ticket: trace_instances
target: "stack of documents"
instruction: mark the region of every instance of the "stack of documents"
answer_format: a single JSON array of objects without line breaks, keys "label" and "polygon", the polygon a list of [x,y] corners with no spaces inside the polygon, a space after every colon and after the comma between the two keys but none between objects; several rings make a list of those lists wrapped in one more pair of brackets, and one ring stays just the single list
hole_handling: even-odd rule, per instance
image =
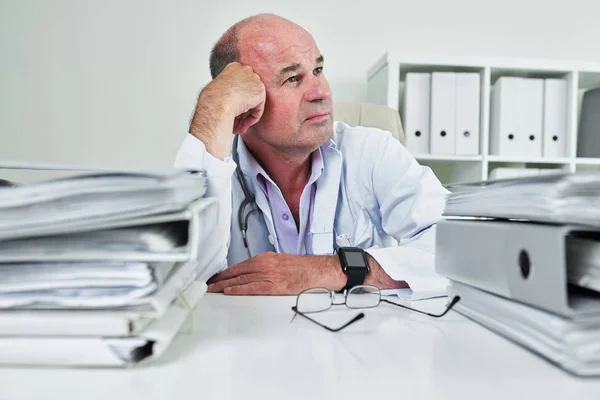
[{"label": "stack of documents", "polygon": [[566,224],[575,223],[586,225],[600,226],[600,174],[595,172],[573,174],[567,173],[515,178],[480,182],[455,184],[447,186],[453,193],[447,198],[446,207],[443,213],[447,216],[462,216],[502,218]]},{"label": "stack of documents", "polygon": [[[577,375],[587,376],[600,375],[600,314],[584,315],[573,318],[567,318],[514,301],[453,281],[450,285],[448,292],[449,297],[459,295],[462,300],[455,305],[455,310],[469,318],[536,353],[563,368]],[[595,302],[597,307],[598,299],[591,298],[581,294],[577,300]]]},{"label": "stack of documents", "polygon": [[564,170],[555,168],[533,168],[501,167],[497,167],[490,172],[489,179],[494,180],[512,178],[543,175],[550,174],[565,174]]},{"label": "stack of documents", "polygon": [[451,280],[450,293],[462,297],[455,309],[473,320],[551,361],[562,368],[576,375],[600,375],[600,210],[600,173],[531,177],[458,185],[450,195],[444,213],[446,218],[438,223],[436,233],[436,271]]},{"label": "stack of documents", "polygon": [[217,199],[203,197],[206,191],[206,179],[204,171],[171,171],[160,173],[106,172],[87,173],[33,184],[0,187],[0,340],[0,364],[39,365],[126,366],[155,358],[164,352],[206,290],[206,284],[198,276],[206,278],[223,267],[224,261],[210,235],[217,219]]}]

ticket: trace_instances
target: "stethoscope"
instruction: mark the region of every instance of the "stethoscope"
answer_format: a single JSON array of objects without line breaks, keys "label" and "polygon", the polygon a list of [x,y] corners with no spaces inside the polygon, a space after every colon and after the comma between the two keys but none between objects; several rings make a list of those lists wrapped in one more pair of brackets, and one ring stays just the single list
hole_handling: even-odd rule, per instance
[{"label": "stethoscope", "polygon": [[245,197],[238,210],[238,223],[242,234],[244,245],[248,254],[248,258],[252,258],[249,247],[247,235],[249,215],[258,210],[255,208],[251,208],[249,212],[245,213],[247,206],[252,206],[252,203],[255,203],[255,196],[248,190],[242,171],[240,167],[238,151],[237,152],[239,136],[234,134],[232,154],[232,158],[236,165],[236,173]]}]

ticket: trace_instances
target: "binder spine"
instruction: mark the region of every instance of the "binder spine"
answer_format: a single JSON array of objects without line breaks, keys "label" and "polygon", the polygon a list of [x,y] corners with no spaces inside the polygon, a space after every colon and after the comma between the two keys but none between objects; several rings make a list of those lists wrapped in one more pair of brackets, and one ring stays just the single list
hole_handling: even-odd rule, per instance
[{"label": "binder spine", "polygon": [[447,219],[439,222],[436,229],[436,243],[435,268],[437,273],[450,279],[517,301],[567,317],[573,317],[578,312],[570,307],[568,300],[566,264],[566,252],[565,237],[573,229],[581,229],[565,225],[557,225],[515,222],[463,220],[453,220]]}]

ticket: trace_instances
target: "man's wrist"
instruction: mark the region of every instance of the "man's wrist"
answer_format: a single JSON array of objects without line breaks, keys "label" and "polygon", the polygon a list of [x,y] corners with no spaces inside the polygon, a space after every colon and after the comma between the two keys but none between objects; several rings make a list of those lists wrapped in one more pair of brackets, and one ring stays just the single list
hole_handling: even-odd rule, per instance
[{"label": "man's wrist", "polygon": [[208,152],[218,159],[223,159],[231,154],[231,145],[233,132],[233,120],[226,107],[218,103],[211,102],[209,98],[203,98],[201,93],[190,127],[189,133],[204,143]]},{"label": "man's wrist", "polygon": [[331,290],[338,291],[342,290],[345,286],[348,278],[346,274],[343,272],[339,258],[336,254],[331,256],[325,256],[325,260],[326,270],[328,271],[329,283],[326,287]]}]

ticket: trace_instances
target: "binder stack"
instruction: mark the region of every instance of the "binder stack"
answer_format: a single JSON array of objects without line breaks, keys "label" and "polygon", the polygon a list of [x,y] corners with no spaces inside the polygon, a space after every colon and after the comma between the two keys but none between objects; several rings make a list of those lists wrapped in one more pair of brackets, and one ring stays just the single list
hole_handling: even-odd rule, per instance
[{"label": "binder stack", "polygon": [[206,177],[203,171],[170,170],[162,173],[116,172],[77,173],[70,177],[24,185],[5,185],[0,187],[0,365],[105,366],[129,366],[154,359],[164,352],[206,290],[205,280],[224,266],[225,258],[211,236],[217,217],[217,199],[203,197],[206,191]]},{"label": "binder stack", "polygon": [[499,156],[535,158],[563,157],[567,156],[568,106],[568,84],[566,79],[542,78],[528,78],[508,76],[504,76],[497,79],[491,91],[490,140],[490,154]]},{"label": "binder stack", "polygon": [[450,280],[449,295],[458,295],[462,298],[455,308],[458,312],[539,355],[575,375],[588,376],[600,376],[600,207],[600,173],[587,173],[547,175],[452,185],[444,212],[445,218],[437,225],[436,240],[436,271]]},{"label": "binder stack", "polygon": [[420,156],[425,154],[442,155],[479,155],[480,141],[480,87],[481,75],[476,72],[435,72],[429,73],[411,72],[406,74],[403,113],[407,149],[415,156]]}]

